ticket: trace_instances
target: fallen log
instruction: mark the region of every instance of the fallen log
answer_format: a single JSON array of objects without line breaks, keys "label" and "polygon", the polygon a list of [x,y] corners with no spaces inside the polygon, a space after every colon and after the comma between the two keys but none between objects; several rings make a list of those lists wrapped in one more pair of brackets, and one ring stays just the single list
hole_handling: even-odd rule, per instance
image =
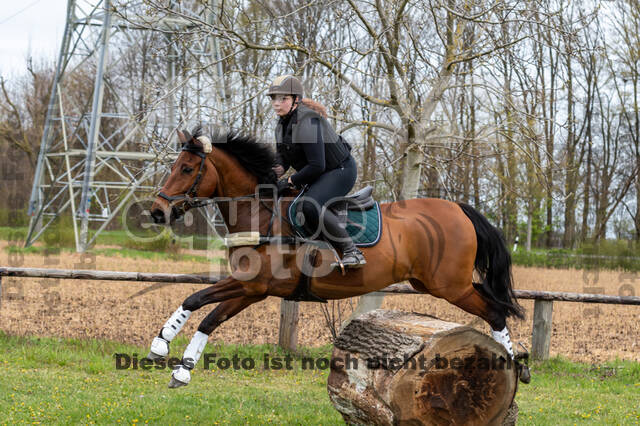
[{"label": "fallen log", "polygon": [[514,401],[518,380],[518,369],[503,347],[488,336],[470,327],[443,321],[424,315],[394,311],[374,310],[358,317],[346,326],[335,342],[328,382],[330,400],[348,424],[370,424],[383,425],[404,424],[459,425],[515,424],[518,409]]}]

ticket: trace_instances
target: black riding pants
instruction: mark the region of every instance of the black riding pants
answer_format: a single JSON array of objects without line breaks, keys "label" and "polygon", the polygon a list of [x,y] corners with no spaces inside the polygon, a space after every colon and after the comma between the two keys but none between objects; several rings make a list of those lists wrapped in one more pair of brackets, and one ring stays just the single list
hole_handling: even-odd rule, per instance
[{"label": "black riding pants", "polygon": [[315,236],[320,232],[340,249],[346,248],[352,245],[352,241],[345,229],[339,223],[337,216],[330,210],[326,209],[327,204],[334,198],[346,196],[354,186],[357,176],[357,166],[353,157],[349,156],[339,167],[324,173],[314,182],[309,187],[302,198],[302,210],[305,220],[305,228]]}]

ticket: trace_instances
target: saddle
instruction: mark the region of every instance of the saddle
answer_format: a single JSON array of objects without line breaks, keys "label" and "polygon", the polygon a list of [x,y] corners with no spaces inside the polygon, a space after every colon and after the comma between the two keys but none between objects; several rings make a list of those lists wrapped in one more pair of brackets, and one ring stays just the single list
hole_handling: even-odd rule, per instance
[{"label": "saddle", "polygon": [[[369,247],[375,245],[380,239],[382,227],[380,209],[377,201],[372,197],[373,187],[368,186],[352,194],[338,199],[332,202],[328,207],[337,217],[341,226],[343,226],[354,240],[355,245],[359,247]],[[291,204],[288,212],[289,218],[296,232],[300,237],[305,238],[309,236],[306,229],[300,224],[302,215],[299,199],[303,196],[305,191],[302,191]]]},{"label": "saddle", "polygon": [[333,202],[328,208],[334,212],[337,216],[345,218],[345,224],[348,210],[354,210],[359,211],[368,210],[375,207],[376,203],[372,196],[373,188],[372,186],[367,186],[353,194],[341,198]]},{"label": "saddle", "polygon": [[[373,246],[380,240],[382,228],[380,207],[372,197],[373,187],[368,186],[351,195],[339,198],[331,203],[328,207],[338,218],[340,226],[343,226],[353,239],[356,246],[365,247]],[[316,262],[317,250],[309,249],[305,255],[305,265],[310,265],[310,271],[303,268],[298,285],[293,293],[284,300],[320,302],[326,303],[326,300],[314,294],[310,289],[310,281],[313,269]],[[304,227],[300,225],[299,215],[301,215],[299,199],[303,196],[305,191],[302,191],[290,205],[288,215],[295,231],[301,238],[306,239],[308,234]],[[327,242],[320,240],[312,242],[319,247],[332,247]]]}]

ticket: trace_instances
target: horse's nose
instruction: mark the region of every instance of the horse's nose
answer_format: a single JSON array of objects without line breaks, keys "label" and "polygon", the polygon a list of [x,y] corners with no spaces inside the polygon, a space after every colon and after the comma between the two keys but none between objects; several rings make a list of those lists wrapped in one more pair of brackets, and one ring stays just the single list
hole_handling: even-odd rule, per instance
[{"label": "horse's nose", "polygon": [[165,222],[165,215],[163,210],[159,208],[155,208],[157,209],[152,210],[151,215],[152,218],[155,224],[164,224]]}]

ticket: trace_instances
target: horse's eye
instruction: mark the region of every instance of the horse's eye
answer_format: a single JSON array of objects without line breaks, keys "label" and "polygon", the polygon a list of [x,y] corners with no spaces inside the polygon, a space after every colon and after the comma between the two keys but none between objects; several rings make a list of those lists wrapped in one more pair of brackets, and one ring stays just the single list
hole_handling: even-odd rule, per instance
[{"label": "horse's eye", "polygon": [[193,171],[193,168],[189,167],[184,167],[183,169],[183,173],[189,174],[190,173]]}]

